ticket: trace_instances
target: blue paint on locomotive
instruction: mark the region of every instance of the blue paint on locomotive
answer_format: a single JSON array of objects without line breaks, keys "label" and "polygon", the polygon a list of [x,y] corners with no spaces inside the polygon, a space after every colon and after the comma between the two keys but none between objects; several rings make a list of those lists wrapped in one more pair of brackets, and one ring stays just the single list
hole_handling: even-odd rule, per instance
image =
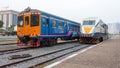
[{"label": "blue paint on locomotive", "polygon": [[[40,36],[36,36],[36,38],[64,38],[62,39],[67,38],[75,37],[79,36],[80,30],[80,24],[76,22],[75,22],[62,18],[49,14],[42,12],[41,15],[41,35]],[[70,35],[69,32],[69,31],[71,31]]]}]

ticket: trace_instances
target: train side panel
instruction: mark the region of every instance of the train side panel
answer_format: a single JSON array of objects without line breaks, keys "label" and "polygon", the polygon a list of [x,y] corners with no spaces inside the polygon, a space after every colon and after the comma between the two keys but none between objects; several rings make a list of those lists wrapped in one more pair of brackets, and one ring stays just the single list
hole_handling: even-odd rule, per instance
[{"label": "train side panel", "polygon": [[[77,34],[80,33],[80,24],[74,24],[74,22],[70,22],[66,20],[53,16],[44,14],[42,14],[41,21],[42,27],[41,25],[41,29],[42,33],[41,31],[42,35],[43,35],[47,34],[48,36],[51,35],[58,35],[58,38],[60,34],[60,37],[64,38],[66,35],[66,37],[71,35],[67,35],[70,34],[70,30],[71,32],[72,30],[73,34]],[[47,29],[47,33],[46,31]]]}]

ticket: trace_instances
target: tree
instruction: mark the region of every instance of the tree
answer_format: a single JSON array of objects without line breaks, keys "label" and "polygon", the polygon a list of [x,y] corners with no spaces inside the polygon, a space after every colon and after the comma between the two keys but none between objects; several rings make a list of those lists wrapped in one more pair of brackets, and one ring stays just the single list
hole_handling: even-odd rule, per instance
[{"label": "tree", "polygon": [[12,26],[8,27],[8,31],[11,32],[14,30],[15,25],[10,25]]},{"label": "tree", "polygon": [[3,21],[0,20],[0,28],[4,27],[3,26]]}]

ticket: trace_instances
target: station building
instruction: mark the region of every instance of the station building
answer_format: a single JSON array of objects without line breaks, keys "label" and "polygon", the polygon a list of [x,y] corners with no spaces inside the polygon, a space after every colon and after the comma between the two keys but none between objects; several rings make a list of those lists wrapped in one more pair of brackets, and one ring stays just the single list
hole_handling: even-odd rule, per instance
[{"label": "station building", "polygon": [[18,11],[10,10],[4,10],[0,11],[0,20],[3,21],[4,25],[3,23],[3,28],[1,28],[7,30],[9,26],[10,27],[12,25],[16,25],[17,23],[17,16],[19,12]]}]

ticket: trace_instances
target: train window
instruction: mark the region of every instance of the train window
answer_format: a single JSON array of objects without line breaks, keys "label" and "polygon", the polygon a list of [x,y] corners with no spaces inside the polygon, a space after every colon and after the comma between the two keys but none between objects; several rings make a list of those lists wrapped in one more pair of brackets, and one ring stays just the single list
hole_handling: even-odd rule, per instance
[{"label": "train window", "polygon": [[74,26],[74,31],[77,31],[77,26]]},{"label": "train window", "polygon": [[58,23],[58,27],[61,28],[62,28],[62,22],[60,20]]},{"label": "train window", "polygon": [[17,25],[20,27],[22,27],[24,25],[23,22],[23,16],[18,16],[18,21]]},{"label": "train window", "polygon": [[25,17],[25,24],[28,25],[29,25],[29,17]]},{"label": "train window", "polygon": [[74,32],[75,30],[75,26],[73,24],[72,29]]},{"label": "train window", "polygon": [[71,24],[70,25],[70,30],[74,29],[73,28]]},{"label": "train window", "polygon": [[77,26],[77,31],[79,31],[79,26]]},{"label": "train window", "polygon": [[89,20],[87,21],[83,21],[83,25],[95,25],[95,20]]},{"label": "train window", "polygon": [[75,31],[78,31],[78,27],[76,27]]},{"label": "train window", "polygon": [[33,14],[31,14],[31,26],[38,26],[39,24],[39,15]]},{"label": "train window", "polygon": [[64,28],[66,28],[66,23],[64,23]]},{"label": "train window", "polygon": [[46,19],[44,18],[42,18],[42,25],[45,25],[46,23]]},{"label": "train window", "polygon": [[48,21],[49,23],[48,19],[44,18],[42,18],[42,25],[44,25],[48,26]]},{"label": "train window", "polygon": [[80,27],[78,26],[77,30],[78,28],[78,31],[80,31]]},{"label": "train window", "polygon": [[56,27],[56,22],[53,18],[52,21],[52,27]]}]

